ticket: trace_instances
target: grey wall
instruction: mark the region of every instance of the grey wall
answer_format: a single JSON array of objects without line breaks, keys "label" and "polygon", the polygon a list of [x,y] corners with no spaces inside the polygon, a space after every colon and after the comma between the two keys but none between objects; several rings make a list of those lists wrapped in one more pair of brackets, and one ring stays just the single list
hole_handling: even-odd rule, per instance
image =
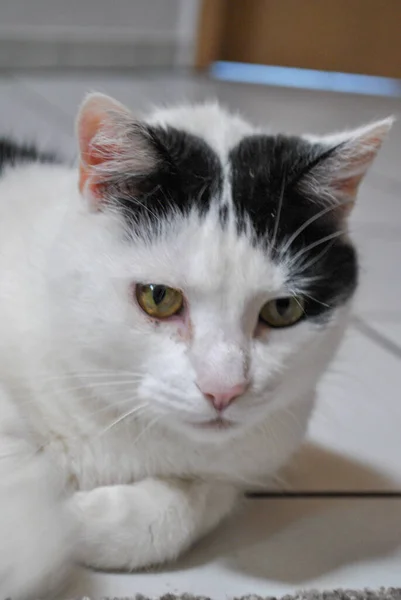
[{"label": "grey wall", "polygon": [[190,64],[192,60],[199,0],[0,0],[0,66],[137,66],[173,64]]}]

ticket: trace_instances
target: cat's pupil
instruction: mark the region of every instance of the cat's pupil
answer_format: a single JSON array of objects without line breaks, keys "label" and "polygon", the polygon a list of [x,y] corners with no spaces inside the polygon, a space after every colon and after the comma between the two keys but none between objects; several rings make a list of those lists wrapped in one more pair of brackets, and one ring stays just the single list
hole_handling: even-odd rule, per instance
[{"label": "cat's pupil", "polygon": [[165,297],[166,293],[166,289],[165,286],[157,285],[152,287],[152,290],[153,300],[156,305],[158,305],[162,302]]},{"label": "cat's pupil", "polygon": [[288,310],[290,306],[290,300],[291,299],[287,298],[276,299],[276,309],[278,313],[280,316],[284,316]]}]

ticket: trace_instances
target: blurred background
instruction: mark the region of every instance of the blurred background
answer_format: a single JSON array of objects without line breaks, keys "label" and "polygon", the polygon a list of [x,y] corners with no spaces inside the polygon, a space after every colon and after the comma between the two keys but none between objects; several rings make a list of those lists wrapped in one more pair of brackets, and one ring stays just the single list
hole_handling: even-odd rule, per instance
[{"label": "blurred background", "polygon": [[[96,90],[111,94],[140,114],[156,105],[215,98],[254,123],[275,132],[322,133],[357,126],[377,118],[401,114],[401,0],[0,0],[0,133],[34,142],[71,158],[75,157],[74,120],[78,105],[87,91]],[[287,501],[258,500],[240,523],[235,541],[230,527],[220,542],[206,544],[181,568],[179,564],[169,575],[91,575],[91,583],[98,582],[99,597],[125,595],[141,592],[153,595],[174,591],[198,593],[220,598],[250,593],[281,594],[302,587],[358,587],[399,586],[401,558],[401,499],[375,499],[371,491],[397,494],[401,489],[401,367],[401,128],[397,122],[361,190],[360,199],[351,219],[351,232],[361,253],[361,279],[348,336],[335,365],[322,384],[319,404],[309,432],[309,445],[286,483],[292,490],[346,493],[354,497],[343,500]],[[81,583],[70,597],[91,596],[91,588]]]},{"label": "blurred background", "polygon": [[172,67],[180,65],[192,66],[199,8],[199,0],[116,0],[112,2],[107,0],[2,0],[0,4],[0,65],[4,68],[97,68]]},{"label": "blurred background", "polygon": [[401,18],[401,3],[397,0],[266,0],[117,0],[113,2],[101,0],[2,0],[0,4],[0,66],[4,68],[110,68],[193,67],[207,68],[216,60],[296,67],[401,78],[401,43],[399,33]]},{"label": "blurred background", "polygon": [[[346,127],[388,112],[398,114],[401,91],[401,1],[395,0],[112,0],[0,0],[0,74],[1,78],[0,129],[12,132],[14,136],[39,137],[42,144],[62,147],[69,155],[76,150],[72,137],[74,113],[84,93],[94,89],[115,95],[138,111],[148,110],[152,105],[216,98],[259,124],[296,133],[308,129],[323,130],[328,127]],[[364,96],[358,104],[343,93]],[[384,104],[377,98],[388,98]],[[35,104],[34,116],[29,117]]]}]

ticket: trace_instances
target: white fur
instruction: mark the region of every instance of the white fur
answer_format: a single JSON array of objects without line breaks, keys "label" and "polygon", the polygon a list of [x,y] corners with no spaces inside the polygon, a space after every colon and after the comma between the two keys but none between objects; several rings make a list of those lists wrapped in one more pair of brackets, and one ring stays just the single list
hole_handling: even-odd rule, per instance
[{"label": "white fur", "polygon": [[[313,405],[315,385],[338,347],[347,319],[348,305],[337,311],[328,327],[310,325],[307,321],[287,330],[272,330],[263,338],[252,337],[259,311],[266,300],[285,293],[285,266],[277,267],[230,227],[223,234],[212,211],[202,225],[195,216],[169,225],[157,243],[120,240],[118,217],[105,212],[91,213],[78,191],[76,170],[57,166],[33,165],[9,169],[0,180],[0,456],[0,597],[24,598],[55,583],[49,574],[62,576],[74,556],[92,567],[133,569],[174,558],[213,527],[233,509],[239,490],[265,483],[301,444]],[[172,122],[204,136],[225,160],[228,149],[252,128],[214,105],[160,112],[149,119],[160,124]],[[154,325],[140,310],[132,296],[133,282],[158,282],[183,289],[190,304],[192,340],[175,322]],[[227,409],[227,416],[238,425],[231,430],[207,430],[193,426],[216,416],[194,383],[198,373],[230,385],[242,377],[246,362],[252,387]],[[70,536],[78,543],[74,551]]]}]

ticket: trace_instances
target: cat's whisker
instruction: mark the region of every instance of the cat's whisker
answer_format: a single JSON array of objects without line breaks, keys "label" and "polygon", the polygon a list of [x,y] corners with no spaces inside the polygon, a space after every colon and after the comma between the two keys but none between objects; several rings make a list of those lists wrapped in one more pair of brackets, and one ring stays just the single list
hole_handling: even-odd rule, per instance
[{"label": "cat's whisker", "polygon": [[163,415],[159,415],[153,419],[139,434],[136,438],[132,444],[137,445],[140,440],[145,434],[149,432],[149,430],[155,426],[159,421],[163,419]]},{"label": "cat's whisker", "polygon": [[96,380],[98,379],[103,380],[114,377],[115,378],[120,376],[136,378],[140,379],[143,376],[139,373],[135,373],[130,371],[110,371],[109,373],[97,372],[96,371],[92,372],[88,371],[83,373],[67,373],[63,375],[45,376],[36,375],[32,376],[19,376],[17,379],[15,376],[11,382],[13,387],[15,388],[26,383],[42,385],[49,383],[54,383],[73,380]]},{"label": "cat's whisker", "polygon": [[[100,388],[111,386],[114,387],[122,385],[125,389],[119,390],[111,390],[110,393],[106,393],[102,392],[102,398],[104,399],[116,397],[120,394],[124,394],[128,391],[125,387],[128,385],[127,381],[113,381],[109,382],[104,382],[97,384],[91,385],[87,383],[81,386],[66,387],[58,386],[52,389],[52,393],[58,395],[65,393],[85,391],[93,395]],[[13,392],[14,397],[22,401],[24,405],[28,405],[37,401],[36,398],[31,398],[25,399],[27,391],[16,388],[18,392]],[[132,385],[137,385],[137,381],[133,380],[129,382]],[[36,389],[35,392],[40,392],[40,389]]]},{"label": "cat's whisker", "polygon": [[331,305],[328,304],[319,300],[307,293],[303,292],[302,291],[301,295],[315,302],[320,305],[324,306],[324,307],[329,309],[332,308]]},{"label": "cat's whisker", "polygon": [[99,436],[102,436],[109,431],[126,419],[130,417],[138,414],[144,412],[149,405],[149,403],[145,403],[143,404],[138,406],[125,413],[119,417],[104,429],[100,432]]},{"label": "cat's whisker", "polygon": [[83,390],[84,391],[95,391],[102,387],[126,386],[138,384],[138,380],[129,379],[131,380],[113,380],[105,382],[104,381],[97,383],[86,383],[82,385],[69,387],[59,387],[54,390],[56,392],[75,392]]},{"label": "cat's whisker", "polygon": [[271,479],[273,483],[277,482],[277,486],[275,485],[273,490],[291,491],[289,490],[293,489],[293,485],[286,479],[281,475],[277,474],[274,474]]},{"label": "cat's whisker", "polygon": [[124,370],[118,369],[120,370],[98,370],[78,372],[65,373],[61,375],[48,376],[47,373],[42,375],[36,373],[33,375],[27,375],[22,377],[18,377],[18,381],[30,380],[28,381],[33,381],[37,380],[43,382],[48,382],[66,379],[74,378],[107,377],[123,375],[126,376],[140,376],[140,372],[136,373],[134,371]]},{"label": "cat's whisker", "polygon": [[[91,416],[95,416],[100,413],[108,411],[112,412],[118,410],[127,403],[131,402],[131,403],[135,401],[135,397],[131,396],[126,396],[122,399],[118,398],[119,394],[116,395],[112,393],[104,395],[106,396],[102,396],[102,400],[106,400],[112,399],[112,403],[104,405],[92,412],[88,413]],[[121,395],[126,393],[126,389],[120,392]]]},{"label": "cat's whisker", "polygon": [[297,275],[299,276],[306,271],[311,269],[311,267],[321,260],[325,255],[327,253],[328,253],[335,243],[337,239],[332,239],[327,245],[319,254],[311,259],[301,267],[298,268]]},{"label": "cat's whisker", "polygon": [[280,221],[282,208],[284,197],[284,193],[286,180],[286,176],[284,171],[282,178],[282,182],[280,192],[276,216],[274,224],[274,228],[272,238],[271,245],[272,249],[276,249],[275,248]]},{"label": "cat's whisker", "polygon": [[[124,195],[124,201],[128,203],[133,205],[134,208],[138,206],[139,206],[144,209],[152,216],[155,221],[160,223],[160,217],[157,216],[148,205],[145,204],[147,195],[143,195],[144,201],[140,201],[138,197],[133,197],[128,195]],[[153,189],[153,193],[158,189],[161,187],[157,185],[157,187]],[[121,198],[119,195],[119,199],[115,202],[120,202]]]},{"label": "cat's whisker", "polygon": [[[261,475],[260,479],[254,480],[253,478],[241,476],[236,471],[231,471],[229,474],[230,480],[242,484],[244,488],[249,485],[249,488],[258,489],[262,490],[266,488],[266,481],[263,481]],[[222,478],[221,480],[223,483],[224,481]]]},{"label": "cat's whisker", "polygon": [[296,424],[297,427],[301,428],[303,427],[303,423],[301,422],[290,408],[286,407],[282,409],[284,413],[290,417],[292,421]]},{"label": "cat's whisker", "polygon": [[[325,236],[303,248],[292,258],[292,263],[296,264],[299,258],[300,258],[305,254],[314,248],[332,240],[332,243],[330,247],[334,244],[336,239],[344,235],[345,231],[340,230]],[[324,250],[327,252],[327,249]]]},{"label": "cat's whisker", "polygon": [[297,238],[307,227],[313,223],[318,219],[334,210],[353,203],[349,200],[346,200],[341,202],[335,202],[335,204],[329,206],[324,208],[318,213],[314,215],[305,221],[289,238],[280,251],[280,254],[285,254],[290,248],[293,243]]},{"label": "cat's whisker", "polygon": [[296,294],[293,294],[292,296],[294,300],[297,304],[301,310],[302,311],[304,310],[303,307],[299,301]]}]

